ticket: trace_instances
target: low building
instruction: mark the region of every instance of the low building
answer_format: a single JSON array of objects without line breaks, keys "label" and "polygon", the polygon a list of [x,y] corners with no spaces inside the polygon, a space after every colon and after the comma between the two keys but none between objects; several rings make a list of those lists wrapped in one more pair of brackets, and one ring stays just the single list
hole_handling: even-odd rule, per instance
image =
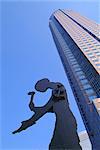
[{"label": "low building", "polygon": [[92,150],[91,144],[89,138],[89,137],[86,131],[83,131],[78,134],[80,139],[80,144],[82,148],[82,150]]}]

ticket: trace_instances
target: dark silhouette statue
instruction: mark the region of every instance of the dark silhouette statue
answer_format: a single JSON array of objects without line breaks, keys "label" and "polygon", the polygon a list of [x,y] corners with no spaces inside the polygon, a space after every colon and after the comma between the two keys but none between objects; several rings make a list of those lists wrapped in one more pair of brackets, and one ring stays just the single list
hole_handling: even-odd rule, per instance
[{"label": "dark silhouette statue", "polygon": [[29,105],[30,110],[34,112],[33,116],[29,119],[25,121],[21,122],[22,123],[21,127],[13,132],[13,134],[20,132],[35,124],[37,120],[41,118],[44,115],[49,112],[55,113],[56,117],[55,129],[54,130],[53,136],[49,145],[49,150],[81,150],[81,146],[79,144],[79,139],[77,133],[77,124],[75,118],[70,110],[68,101],[65,87],[60,83],[58,82],[51,82],[47,79],[42,79],[37,82],[35,86],[35,89],[40,92],[44,92],[48,89],[50,89],[52,90],[52,94],[48,102],[44,106],[40,107],[35,107],[33,101],[33,99],[35,92],[29,92],[28,95],[31,95],[31,99]]}]

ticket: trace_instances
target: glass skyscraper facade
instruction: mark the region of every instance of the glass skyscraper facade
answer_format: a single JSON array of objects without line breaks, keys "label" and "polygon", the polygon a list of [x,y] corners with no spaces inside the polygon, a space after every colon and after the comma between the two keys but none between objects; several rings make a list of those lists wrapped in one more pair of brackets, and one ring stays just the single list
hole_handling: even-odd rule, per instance
[{"label": "glass skyscraper facade", "polygon": [[65,70],[67,76],[71,87],[77,104],[83,120],[85,126],[91,142],[92,146],[92,148],[96,150],[100,149],[100,114],[98,110],[100,110],[100,40],[99,38],[100,34],[99,29],[100,31],[100,26],[93,21],[89,20],[88,18],[84,17],[77,13],[71,10],[62,10],[58,9],[60,10],[55,11],[50,18],[49,23],[49,24],[52,34],[54,40],[60,57]]}]

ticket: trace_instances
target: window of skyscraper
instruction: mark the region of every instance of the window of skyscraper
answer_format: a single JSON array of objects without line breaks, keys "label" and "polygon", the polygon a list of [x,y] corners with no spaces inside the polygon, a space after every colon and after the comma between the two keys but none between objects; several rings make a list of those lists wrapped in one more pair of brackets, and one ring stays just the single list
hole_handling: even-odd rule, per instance
[{"label": "window of skyscraper", "polygon": [[97,54],[97,56],[100,56],[100,54]]},{"label": "window of skyscraper", "polygon": [[72,64],[72,67],[73,65],[76,69],[77,68],[80,66],[78,64]]},{"label": "window of skyscraper", "polygon": [[95,56],[90,56],[90,58],[95,58]]},{"label": "window of skyscraper", "polygon": [[84,50],[88,48],[86,47],[83,48]]},{"label": "window of skyscraper", "polygon": [[85,90],[88,95],[89,95],[94,93],[93,89],[90,88]]},{"label": "window of skyscraper", "polygon": [[84,74],[83,71],[80,71],[75,73],[78,75],[83,75]]},{"label": "window of skyscraper", "polygon": [[91,50],[95,50],[94,51],[98,49],[94,48]]},{"label": "window of skyscraper", "polygon": [[80,83],[84,84],[88,83],[88,80],[86,79],[84,79],[80,81],[82,82]]},{"label": "window of skyscraper", "polygon": [[83,85],[84,89],[88,89],[92,87],[88,84],[84,84],[86,85]]},{"label": "window of skyscraper", "polygon": [[88,97],[90,98],[88,99],[92,100],[98,97],[96,95],[92,95]]},{"label": "window of skyscraper", "polygon": [[75,68],[75,71],[81,71],[81,68]]},{"label": "window of skyscraper", "polygon": [[100,60],[96,59],[91,61],[95,62],[98,62]]},{"label": "window of skyscraper", "polygon": [[90,46],[90,48],[93,48],[95,46]]},{"label": "window of skyscraper", "polygon": [[86,49],[83,51],[87,52],[91,51]]},{"label": "window of skyscraper", "polygon": [[99,64],[95,64],[96,66],[100,66],[100,62]]},{"label": "window of skyscraper", "polygon": [[89,53],[86,55],[90,55],[88,56],[93,55],[93,53]]},{"label": "window of skyscraper", "polygon": [[95,51],[95,53],[100,53],[99,51]]}]

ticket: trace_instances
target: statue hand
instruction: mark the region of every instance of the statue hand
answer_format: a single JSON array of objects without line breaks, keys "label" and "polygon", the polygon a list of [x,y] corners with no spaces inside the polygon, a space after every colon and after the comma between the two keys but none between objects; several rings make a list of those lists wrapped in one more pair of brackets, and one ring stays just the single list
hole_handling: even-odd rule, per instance
[{"label": "statue hand", "polygon": [[28,128],[28,127],[33,125],[34,124],[36,123],[34,122],[33,121],[31,125],[29,121],[22,121],[24,122],[20,122],[22,123],[21,127],[16,130],[13,132],[12,133],[14,134],[22,131]]},{"label": "statue hand", "polygon": [[28,95],[34,95],[36,93],[33,91],[31,92],[29,92]]}]

